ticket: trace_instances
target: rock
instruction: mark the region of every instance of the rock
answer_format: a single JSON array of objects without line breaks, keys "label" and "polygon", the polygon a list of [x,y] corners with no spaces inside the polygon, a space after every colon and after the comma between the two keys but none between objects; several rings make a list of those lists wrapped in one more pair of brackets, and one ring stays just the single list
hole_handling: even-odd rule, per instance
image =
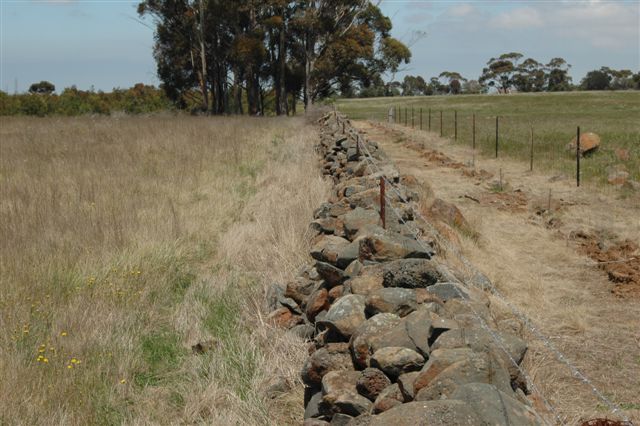
[{"label": "rock", "polygon": [[302,278],[299,278],[296,280],[288,283],[285,290],[284,295],[285,297],[290,298],[297,302],[300,305],[304,303],[309,295],[313,292],[317,284],[316,282],[310,280],[306,280]]},{"label": "rock", "polygon": [[630,157],[629,151],[630,150],[621,148],[617,148],[614,150],[616,158],[620,161],[629,161]]},{"label": "rock", "polygon": [[355,260],[349,264],[345,270],[345,273],[347,276],[352,278],[358,276],[361,272],[363,268],[363,264],[358,260]]},{"label": "rock", "polygon": [[429,208],[429,213],[431,217],[438,219],[450,226],[456,228],[463,230],[467,230],[472,229],[460,211],[455,205],[438,198],[436,198]]},{"label": "rock", "polygon": [[384,288],[372,291],[366,299],[366,312],[369,317],[381,313],[393,313],[402,317],[407,315],[417,309],[417,304],[415,292],[409,289],[399,288]]},{"label": "rock", "polygon": [[439,266],[436,262],[426,259],[403,259],[390,262],[384,265],[383,270],[383,286],[388,287],[417,288],[424,288],[434,285],[438,281],[443,279],[443,275],[439,272]]},{"label": "rock", "polygon": [[359,393],[372,401],[374,401],[383,389],[387,388],[392,383],[389,379],[381,370],[374,368],[366,368],[360,375],[356,383],[356,388]]},{"label": "rock", "polygon": [[453,299],[458,299],[462,298],[467,299],[469,298],[468,292],[461,286],[456,283],[437,283],[427,289],[427,291],[435,296],[440,300],[444,302]]},{"label": "rock", "polygon": [[373,404],[366,398],[353,391],[343,391],[341,392],[333,393],[323,396],[323,404],[327,404],[333,413],[340,413],[349,415],[355,417],[359,416],[360,414],[367,413]]},{"label": "rock", "polygon": [[346,426],[355,418],[353,417],[345,414],[339,413],[337,413],[333,415],[333,416],[330,423],[331,426]]},{"label": "rock", "polygon": [[331,304],[332,303],[341,297],[344,293],[344,287],[343,285],[339,285],[330,289],[328,293],[328,297]]},{"label": "rock", "polygon": [[340,236],[344,233],[344,225],[342,219],[334,217],[328,217],[326,218],[322,218],[316,219],[310,223],[310,229],[318,233],[328,234],[332,234]]},{"label": "rock", "polygon": [[320,288],[310,295],[308,299],[305,312],[308,319],[313,322],[318,314],[322,311],[329,309],[328,291],[324,288]]},{"label": "rock", "polygon": [[613,167],[607,168],[607,180],[609,184],[616,185],[623,185],[630,179],[630,174],[625,170],[623,166]]},{"label": "rock", "polygon": [[305,407],[304,418],[307,419],[321,416],[319,406],[322,401],[322,392],[318,391],[311,396]]},{"label": "rock", "polygon": [[[580,154],[583,156],[594,151],[599,147],[601,143],[601,139],[597,134],[590,132],[586,132],[580,134]],[[567,149],[576,152],[576,142],[577,138],[575,136],[567,146]]]},{"label": "rock", "polygon": [[383,228],[381,226],[377,225],[368,224],[361,227],[355,235],[350,239],[354,241],[358,241],[364,237],[375,236],[379,236],[383,235],[388,232]]},{"label": "rock", "polygon": [[193,353],[198,355],[203,354],[212,350],[218,347],[220,343],[215,339],[211,339],[204,341],[196,344],[192,346],[192,351]]},{"label": "rock", "polygon": [[392,379],[396,379],[401,374],[419,370],[424,364],[424,359],[422,355],[410,349],[402,347],[386,347],[376,351],[371,358],[371,366],[381,370]]},{"label": "rock", "polygon": [[440,426],[475,426],[483,424],[480,419],[465,402],[454,400],[443,400],[440,401],[412,402],[398,406],[373,417],[370,426],[413,426],[417,425]]},{"label": "rock", "polygon": [[369,360],[371,352],[371,340],[375,338],[380,334],[387,330],[391,329],[401,321],[397,315],[389,313],[381,313],[370,318],[362,324],[358,328],[352,336],[349,345],[353,358],[354,365],[358,368],[365,368],[369,366]]},{"label": "rock", "polygon": [[511,392],[511,381],[508,371],[504,368],[502,363],[490,353],[481,352],[472,352],[469,356],[448,366],[439,374],[426,386],[415,393],[415,401],[436,400],[450,398],[457,387],[469,383],[486,383],[495,385],[497,388],[505,392]]},{"label": "rock", "polygon": [[359,371],[350,370],[352,371],[329,371],[322,379],[322,389],[323,395],[350,390],[351,391],[356,391],[356,382],[359,378],[361,374]]},{"label": "rock", "polygon": [[286,307],[282,307],[270,313],[267,317],[267,322],[268,322],[282,328],[289,328],[297,324],[303,320],[298,316],[294,316],[290,310]]},{"label": "rock", "polygon": [[405,258],[430,258],[436,253],[427,244],[421,245],[414,239],[397,234],[386,233],[383,235],[376,235],[364,237],[360,241],[360,258],[380,262]]},{"label": "rock", "polygon": [[265,295],[267,307],[270,312],[275,310],[281,307],[279,300],[283,295],[285,291],[285,287],[278,283],[275,283],[270,286],[267,289],[266,295]]},{"label": "rock", "polygon": [[328,263],[322,262],[316,262],[316,268],[319,274],[325,281],[328,285],[330,287],[336,286],[341,284],[348,278],[342,270]]},{"label": "rock", "polygon": [[404,402],[408,402],[414,400],[414,383],[416,379],[420,372],[416,371],[407,373],[400,375],[397,381],[400,390],[404,399]]},{"label": "rock", "polygon": [[359,242],[353,242],[345,246],[339,248],[336,252],[336,259],[335,263],[337,267],[342,269],[346,268],[354,261],[358,259],[359,255]]},{"label": "rock", "polygon": [[352,237],[362,228],[366,225],[381,225],[380,214],[376,210],[370,209],[365,209],[361,207],[356,207],[355,209],[349,212],[342,217],[345,232],[347,236]]},{"label": "rock", "polygon": [[326,262],[336,265],[339,249],[351,243],[348,240],[334,235],[321,235],[320,239],[316,241],[312,248],[311,247],[310,255],[315,259],[322,262]]},{"label": "rock", "polygon": [[356,193],[346,198],[350,205],[354,208],[360,207],[364,209],[369,208],[380,205],[380,190],[377,188],[373,188],[367,190]]},{"label": "rock", "polygon": [[309,386],[319,386],[325,374],[331,371],[351,370],[353,367],[347,344],[333,343],[329,343],[324,347],[319,349],[312,354],[304,363],[301,376],[304,383]]},{"label": "rock", "polygon": [[287,392],[291,387],[288,381],[284,377],[280,376],[274,376],[267,382],[266,389],[265,393],[268,399],[273,399]]},{"label": "rock", "polygon": [[331,424],[329,422],[316,418],[308,418],[304,420],[303,425],[304,426],[326,426]]},{"label": "rock", "polygon": [[428,309],[422,308],[408,315],[404,320],[406,331],[417,352],[427,358],[430,352],[429,344],[434,330],[432,313]]},{"label": "rock", "polygon": [[383,281],[381,277],[368,275],[353,277],[344,284],[350,288],[351,293],[355,294],[364,295],[366,296],[370,294],[374,291],[383,288]]},{"label": "rock", "polygon": [[329,328],[348,339],[356,330],[360,325],[366,321],[365,310],[365,296],[350,294],[342,297],[335,302],[330,308],[322,322],[318,324]]},{"label": "rock", "polygon": [[494,331],[495,335],[500,337],[502,346],[509,352],[509,355],[505,354],[504,350],[496,344],[493,337],[487,333],[484,329],[476,328],[447,331],[440,335],[431,346],[432,350],[443,348],[455,348],[468,347],[478,352],[490,350],[490,352],[499,358],[508,369],[512,378],[516,378],[520,375],[518,370],[511,361],[511,359],[515,360],[519,365],[522,361],[527,351],[527,345],[523,340],[511,334],[502,332]]},{"label": "rock", "polygon": [[401,405],[404,401],[403,397],[398,384],[392,384],[381,391],[376,399],[375,399],[373,407],[373,413],[379,413],[387,411],[396,406]]},{"label": "rock", "polygon": [[473,351],[469,348],[457,348],[455,349],[437,349],[432,351],[429,359],[414,380],[414,395],[421,389],[431,384],[438,375],[443,372],[446,368],[455,363],[471,357]]},{"label": "rock", "polygon": [[534,413],[532,409],[523,404],[509,394],[501,391],[492,385],[480,383],[472,383],[458,387],[452,395],[452,399],[460,400],[468,404],[482,421],[482,424],[494,425],[503,424],[520,425],[524,426],[531,425],[541,425],[546,423],[541,418]]},{"label": "rock", "polygon": [[315,333],[315,329],[313,325],[307,324],[300,324],[291,328],[290,331],[292,334],[297,336],[305,340],[311,340]]}]

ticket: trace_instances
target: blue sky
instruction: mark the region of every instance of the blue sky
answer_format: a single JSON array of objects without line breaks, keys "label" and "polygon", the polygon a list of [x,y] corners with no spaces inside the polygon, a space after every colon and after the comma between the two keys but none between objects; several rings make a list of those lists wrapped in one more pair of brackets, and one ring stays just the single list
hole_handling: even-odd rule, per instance
[{"label": "blue sky", "polygon": [[[397,78],[407,73],[428,78],[445,70],[461,72],[466,78],[477,78],[488,58],[510,51],[517,51],[544,62],[559,55],[572,64],[571,75],[578,81],[588,71],[604,65],[618,69],[627,68],[636,71],[640,70],[640,1],[493,1],[411,1],[385,0],[381,5],[384,12],[393,19],[394,36],[411,45],[414,59]],[[25,91],[32,82],[48,79],[60,89],[74,84],[83,89],[91,88],[109,90],[115,87],[128,87],[137,82],[158,84],[152,55],[153,31],[135,21],[137,1],[96,1],[66,0],[60,1],[0,0],[0,90],[13,92],[17,81],[18,91]]]}]

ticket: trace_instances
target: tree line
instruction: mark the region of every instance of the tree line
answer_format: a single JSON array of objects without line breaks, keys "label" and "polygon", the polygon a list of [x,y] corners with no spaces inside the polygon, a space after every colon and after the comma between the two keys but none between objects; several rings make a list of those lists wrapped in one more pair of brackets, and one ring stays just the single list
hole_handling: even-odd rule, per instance
[{"label": "tree line", "polygon": [[265,114],[267,97],[272,96],[276,115],[294,113],[299,99],[307,107],[318,99],[336,94],[357,93],[381,82],[383,73],[398,71],[399,67],[410,60],[411,52],[404,44],[390,36],[391,20],[372,2],[364,0],[143,0],[138,6],[139,16],[152,18],[155,28],[154,56],[157,63],[158,76],[167,95],[178,107],[184,108],[190,103],[198,103],[200,111],[213,114],[234,113]]},{"label": "tree line", "polygon": [[367,88],[359,92],[357,96],[363,97],[386,96],[403,96],[486,93],[494,89],[499,93],[522,92],[552,92],[576,90],[640,90],[640,71],[634,74],[630,69],[616,70],[604,66],[599,69],[588,72],[578,85],[574,85],[568,73],[571,66],[564,58],[553,58],[546,64],[531,58],[526,58],[519,52],[509,52],[489,60],[478,79],[466,79],[459,72],[445,71],[427,81],[422,76],[406,75],[402,82],[394,81]]}]

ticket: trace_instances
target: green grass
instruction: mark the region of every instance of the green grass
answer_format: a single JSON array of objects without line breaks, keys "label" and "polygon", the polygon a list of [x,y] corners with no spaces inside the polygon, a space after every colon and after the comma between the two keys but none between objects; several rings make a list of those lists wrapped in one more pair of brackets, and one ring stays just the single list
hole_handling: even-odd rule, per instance
[{"label": "green grass", "polygon": [[[528,164],[530,157],[531,128],[534,134],[534,169],[542,169],[571,176],[575,173],[575,153],[566,150],[566,145],[576,136],[576,130],[579,125],[582,132],[595,132],[601,137],[602,145],[598,151],[581,161],[581,179],[600,184],[606,183],[607,167],[622,164],[634,180],[640,180],[640,91],[629,92],[580,92],[530,94],[434,96],[358,99],[342,99],[337,101],[338,108],[352,119],[387,120],[389,108],[394,107],[398,110],[398,123],[412,125],[411,112],[413,108],[413,124],[415,128],[420,128],[420,109],[422,109],[422,128],[427,130],[429,126],[429,110],[431,110],[431,131],[452,139],[456,136],[454,114],[457,114],[457,143],[472,146],[472,120],[475,113],[476,129],[476,148],[482,155],[495,156],[495,118],[499,115],[499,155],[519,159]],[[628,150],[629,160],[619,160],[615,154],[616,149]],[[442,110],[442,130],[439,117]]]}]

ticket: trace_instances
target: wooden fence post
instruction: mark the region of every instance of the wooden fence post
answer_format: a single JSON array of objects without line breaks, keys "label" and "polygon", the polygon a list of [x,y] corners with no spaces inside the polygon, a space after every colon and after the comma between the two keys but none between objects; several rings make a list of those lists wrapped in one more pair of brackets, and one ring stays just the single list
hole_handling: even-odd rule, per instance
[{"label": "wooden fence post", "polygon": [[382,222],[382,228],[386,230],[385,208],[385,180],[384,176],[381,176],[379,180],[380,182],[380,215]]},{"label": "wooden fence post", "polygon": [[576,148],[576,177],[577,187],[581,186],[580,185],[580,128],[578,125],[577,129]]},{"label": "wooden fence post", "polygon": [[534,138],[533,125],[531,125],[530,132],[530,144],[531,142],[530,151],[530,171],[534,170],[533,169],[533,165],[534,147]]},{"label": "wooden fence post", "polygon": [[499,138],[499,118],[500,117],[496,116],[495,135],[495,158],[498,158],[498,154]]},{"label": "wooden fence post", "polygon": [[442,138],[443,134],[443,112],[444,111],[440,110],[440,135]]},{"label": "wooden fence post", "polygon": [[454,141],[457,141],[457,111],[454,111]]},{"label": "wooden fence post", "polygon": [[420,130],[424,129],[423,128],[422,113],[422,108],[421,106],[419,113],[419,118]]}]

